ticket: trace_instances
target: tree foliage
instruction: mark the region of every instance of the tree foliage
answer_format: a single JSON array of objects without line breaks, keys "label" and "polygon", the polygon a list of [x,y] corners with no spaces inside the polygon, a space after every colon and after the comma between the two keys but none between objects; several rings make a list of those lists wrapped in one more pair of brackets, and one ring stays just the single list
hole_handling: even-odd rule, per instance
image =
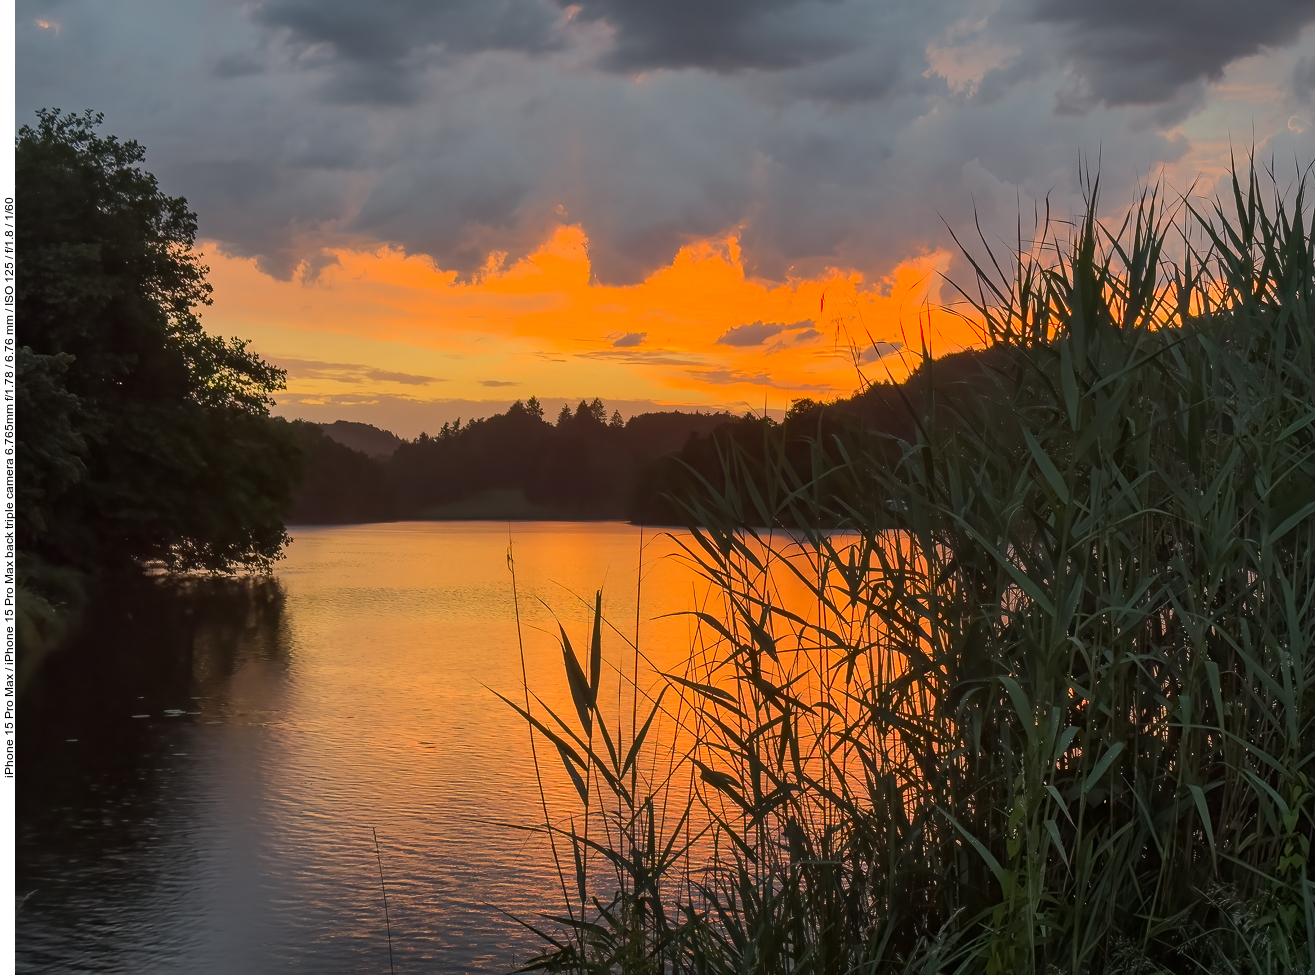
[{"label": "tree foliage", "polygon": [[[394,502],[383,464],[360,450],[333,439],[320,425],[296,419],[290,426],[304,453],[306,470],[296,489],[288,518],[293,524],[332,524],[389,521],[395,517]],[[376,429],[359,423],[369,431]]]},{"label": "tree foliage", "polygon": [[296,473],[296,448],[291,435],[269,421],[270,396],[283,385],[284,374],[248,351],[243,341],[205,333],[195,310],[211,301],[206,269],[193,249],[198,225],[184,198],[164,195],[154,176],[139,167],[145,152],[139,144],[97,134],[103,116],[41,110],[36,125],[20,128],[16,149],[19,369],[20,547],[54,562],[93,569],[158,560],[173,567],[218,570],[269,565],[286,541],[282,520]]},{"label": "tree foliage", "polygon": [[[614,409],[610,421],[601,400],[581,401],[574,411],[568,405],[556,425],[545,421],[542,403],[532,397],[512,404],[503,415],[444,423],[438,433],[402,442],[388,432],[363,424],[291,424],[307,456],[306,473],[297,488],[289,519],[294,523],[337,523],[455,517],[600,519],[649,518],[669,512],[640,504],[650,493],[646,485],[667,455],[735,420],[729,413],[652,412],[623,421]],[[381,448],[370,457],[367,447]]]},{"label": "tree foliage", "polygon": [[729,413],[656,412],[637,415],[622,423],[618,410],[609,415],[601,399],[581,400],[574,410],[564,404],[555,425],[545,422],[542,406],[533,397],[527,404],[514,403],[505,414],[471,421],[463,428],[436,438],[423,438],[401,446],[388,463],[389,477],[395,487],[398,511],[403,517],[424,517],[441,506],[478,492],[510,489],[519,491],[530,504],[554,517],[595,519],[646,517],[650,512],[635,506],[648,473],[658,459],[681,447],[689,438],[704,435],[733,419]]}]

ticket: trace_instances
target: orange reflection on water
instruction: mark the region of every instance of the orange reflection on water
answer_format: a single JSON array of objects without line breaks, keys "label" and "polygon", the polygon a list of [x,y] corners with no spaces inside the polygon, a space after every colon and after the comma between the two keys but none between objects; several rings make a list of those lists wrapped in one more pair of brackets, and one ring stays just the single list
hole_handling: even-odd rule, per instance
[{"label": "orange reflection on water", "polygon": [[[584,829],[584,805],[557,749],[538,732],[532,749],[528,726],[498,694],[531,711],[580,753],[591,744],[600,762],[622,762],[662,687],[667,689],[643,747],[622,782],[635,796],[653,795],[656,833],[672,830],[689,807],[679,840],[692,845],[676,879],[700,870],[712,851],[711,817],[766,830],[786,812],[827,825],[835,808],[781,794],[780,783],[805,777],[851,792],[881,774],[907,774],[901,743],[862,719],[907,676],[907,654],[887,652],[919,636],[894,631],[877,610],[896,573],[871,562],[873,547],[852,536],[831,536],[826,560],[784,532],[747,546],[737,572],[717,585],[686,557],[692,537],[616,524],[521,523],[508,527],[489,523],[405,523],[293,530],[295,541],[277,575],[286,590],[287,661],[280,692],[272,697],[234,677],[235,710],[251,714],[247,733],[227,740],[220,763],[259,814],[262,843],[303,895],[350,910],[371,866],[370,828],[377,828],[395,928],[439,951],[483,944],[468,969],[524,960],[531,943],[497,911],[526,916],[561,907],[563,891],[543,827]],[[597,714],[618,754],[614,759],[597,725],[586,734],[568,684],[559,626],[587,669],[595,592],[602,589],[604,610]],[[614,842],[627,814],[618,793],[596,771],[585,769],[592,840]],[[617,885],[614,868],[596,851],[585,856],[590,886],[607,898]],[[751,807],[782,796],[792,802],[751,815],[714,783],[717,771],[732,776],[733,791]],[[819,585],[818,567],[848,565],[853,555],[855,588],[833,570]],[[918,715],[917,683],[899,692],[906,715]],[[691,683],[718,689],[734,707],[715,705]],[[559,862],[573,862],[559,833]],[[507,560],[509,540],[514,558],[516,589]],[[900,545],[886,546],[887,559],[899,558]]]},{"label": "orange reflection on water", "polygon": [[[666,581],[682,589],[685,608],[698,610],[694,629],[679,639],[648,645],[649,657],[638,670],[638,694],[622,674],[604,673],[604,687],[617,686],[621,700],[598,709],[617,753],[624,755],[660,690],[664,696],[636,773],[618,789],[598,766],[616,768],[612,744],[604,748],[599,730],[587,736],[565,694],[538,710],[550,731],[583,754],[592,746],[594,764],[574,766],[580,777],[573,784],[555,750],[541,739],[538,765],[549,788],[543,813],[557,834],[559,862],[585,864],[589,888],[605,899],[627,879],[589,845],[605,832],[610,849],[628,857],[653,848],[654,840],[632,824],[653,821],[659,849],[669,837],[683,853],[668,870],[668,883],[678,888],[697,883],[737,843],[770,859],[778,855],[788,823],[802,823],[810,837],[841,837],[857,810],[870,810],[879,791],[908,813],[932,736],[928,727],[941,675],[916,668],[943,635],[923,627],[927,614],[909,614],[909,603],[927,590],[926,567],[907,537],[830,534],[806,540],[789,531],[736,537],[729,553],[711,557],[685,533],[663,543],[677,545],[685,577],[673,573]],[[649,594],[678,606],[682,596],[645,583]],[[646,813],[643,800],[651,795],[656,811]],[[564,690],[567,678],[559,671],[556,688]],[[568,882],[567,900],[579,900]],[[574,790],[589,789],[588,803]]]}]

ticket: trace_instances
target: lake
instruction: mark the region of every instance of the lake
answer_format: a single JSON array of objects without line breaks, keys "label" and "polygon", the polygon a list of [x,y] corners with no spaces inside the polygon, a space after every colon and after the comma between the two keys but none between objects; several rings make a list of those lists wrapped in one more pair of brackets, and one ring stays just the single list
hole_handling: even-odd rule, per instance
[{"label": "lake", "polygon": [[[606,618],[634,638],[641,529],[618,523],[515,523],[511,527],[517,586],[514,601],[506,523],[448,522],[289,529],[295,540],[269,580],[198,580],[127,586],[103,594],[74,645],[49,662],[21,703],[17,847],[18,969],[27,972],[367,972],[506,972],[535,953],[538,939],[511,918],[554,908],[556,875],[538,835],[520,828],[543,820],[524,724],[493,692],[523,699],[518,606],[529,685],[562,714],[572,713],[556,631],[558,620],[583,653],[596,589],[603,589]],[[684,615],[707,588],[688,565],[668,556],[679,547],[671,536],[650,530],[643,535],[640,643],[661,669],[678,667],[690,649],[692,623]],[[634,666],[621,636],[608,632],[603,643],[609,665]],[[570,785],[549,774],[549,801]],[[605,667],[604,695],[618,686]]]}]

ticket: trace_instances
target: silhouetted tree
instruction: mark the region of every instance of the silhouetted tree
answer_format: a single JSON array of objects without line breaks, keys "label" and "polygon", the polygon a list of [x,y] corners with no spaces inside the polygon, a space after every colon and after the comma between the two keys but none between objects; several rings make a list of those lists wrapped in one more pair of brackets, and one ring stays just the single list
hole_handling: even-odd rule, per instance
[{"label": "silhouetted tree", "polygon": [[600,399],[596,398],[591,402],[581,401],[578,406],[575,413],[575,420],[581,423],[590,424],[598,426],[605,426],[607,421],[606,410]]},{"label": "silhouetted tree", "polygon": [[20,485],[20,547],[58,564],[97,568],[160,560],[174,567],[218,570],[269,564],[286,540],[282,520],[297,473],[297,447],[285,429],[269,419],[270,394],[283,386],[284,373],[247,351],[245,342],[208,335],[194,309],[211,301],[206,269],[193,251],[197,223],[184,198],[163,195],[154,177],[139,167],[145,152],[138,144],[96,134],[102,117],[42,110],[35,127],[22,126],[16,145],[18,341],[26,350],[17,366],[20,454],[30,466]]}]

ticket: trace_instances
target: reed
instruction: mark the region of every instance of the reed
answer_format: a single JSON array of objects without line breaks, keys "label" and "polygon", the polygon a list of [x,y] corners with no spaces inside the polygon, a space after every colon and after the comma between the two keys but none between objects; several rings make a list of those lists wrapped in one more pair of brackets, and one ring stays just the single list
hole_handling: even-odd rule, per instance
[{"label": "reed", "polygon": [[[535,922],[546,946],[526,970],[644,973],[1315,973],[1315,896],[1309,863],[1315,810],[1315,276],[1304,177],[1286,194],[1253,165],[1213,207],[1169,206],[1148,190],[1116,229],[1097,221],[1098,181],[1090,181],[1086,214],[1070,226],[1042,221],[1035,247],[1021,238],[1007,261],[985,249],[968,295],[991,350],[978,379],[910,401],[919,432],[893,454],[874,434],[816,445],[814,468],[799,471],[769,442],[765,482],[728,453],[724,490],[708,485],[680,500],[693,527],[685,552],[713,586],[686,669],[647,688],[618,672],[629,706],[601,707],[601,600],[582,662],[564,629],[560,636],[575,715],[509,701],[534,734],[551,742],[576,788],[577,809],[542,824],[564,851],[563,911]],[[846,531],[755,529],[755,525],[836,524]]]}]

